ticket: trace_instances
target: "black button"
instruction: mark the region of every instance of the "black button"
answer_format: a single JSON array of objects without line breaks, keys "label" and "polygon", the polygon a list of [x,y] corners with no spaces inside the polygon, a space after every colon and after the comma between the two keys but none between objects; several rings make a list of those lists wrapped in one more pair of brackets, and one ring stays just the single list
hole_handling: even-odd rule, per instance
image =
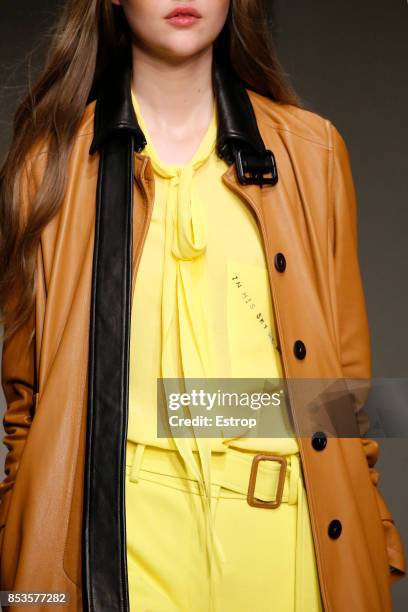
[{"label": "black button", "polygon": [[301,340],[296,340],[294,344],[294,352],[295,356],[299,359],[304,359],[306,355],[306,348],[304,344]]},{"label": "black button", "polygon": [[276,268],[279,272],[283,272],[285,270],[286,266],[286,261],[285,257],[282,252],[281,254],[280,252],[275,255],[274,262]]},{"label": "black button", "polygon": [[328,529],[328,535],[333,539],[337,539],[340,535],[342,530],[342,526],[340,521],[336,519],[335,519],[330,522]]},{"label": "black button", "polygon": [[317,451],[321,451],[322,450],[326,447],[327,443],[327,438],[324,432],[318,431],[313,434],[312,439],[312,444],[313,448]]}]

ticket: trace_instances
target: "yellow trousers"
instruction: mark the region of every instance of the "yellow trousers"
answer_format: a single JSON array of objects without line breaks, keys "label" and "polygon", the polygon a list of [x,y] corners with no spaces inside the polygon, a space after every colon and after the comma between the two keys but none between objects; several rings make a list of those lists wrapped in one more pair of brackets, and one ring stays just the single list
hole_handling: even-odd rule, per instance
[{"label": "yellow trousers", "polygon": [[[208,553],[208,531],[203,512],[203,501],[198,483],[187,470],[178,452],[134,443],[128,440],[126,462],[126,506],[128,581],[131,612],[318,612],[322,609],[308,509],[298,454],[286,455],[287,467],[281,505],[276,508],[254,507],[247,502],[248,481],[255,452],[230,448],[224,453],[213,453],[211,465],[212,473],[211,512],[214,529],[222,550],[223,560],[215,569],[215,561]],[[258,466],[254,498],[268,502],[274,500],[281,465],[273,461],[261,461]]]}]

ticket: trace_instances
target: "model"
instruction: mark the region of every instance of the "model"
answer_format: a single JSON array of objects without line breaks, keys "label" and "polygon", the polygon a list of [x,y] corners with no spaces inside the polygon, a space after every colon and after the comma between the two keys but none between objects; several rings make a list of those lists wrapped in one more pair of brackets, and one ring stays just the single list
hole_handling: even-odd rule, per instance
[{"label": "model", "polygon": [[[21,598],[37,592],[48,595],[56,608],[67,601],[69,611],[149,612],[296,612],[384,612],[392,610],[390,584],[405,575],[405,559],[399,535],[377,485],[378,443],[364,437],[367,429],[363,411],[371,374],[369,329],[358,259],[356,201],[348,153],[340,133],[330,121],[302,107],[275,55],[262,0],[69,0],[65,5],[43,74],[16,113],[14,138],[1,174],[0,243],[0,303],[4,328],[2,383],[7,403],[5,417],[6,475],[0,486],[0,588]],[[316,412],[308,386],[291,382],[340,380],[343,432],[332,431],[333,409],[326,386]],[[252,402],[246,411],[223,404],[225,389]],[[273,415],[275,431],[265,427],[264,415]],[[48,610],[49,603],[36,599],[33,610]],[[266,395],[274,401],[267,409],[258,409]],[[18,600],[9,599],[6,610],[14,611]]]}]

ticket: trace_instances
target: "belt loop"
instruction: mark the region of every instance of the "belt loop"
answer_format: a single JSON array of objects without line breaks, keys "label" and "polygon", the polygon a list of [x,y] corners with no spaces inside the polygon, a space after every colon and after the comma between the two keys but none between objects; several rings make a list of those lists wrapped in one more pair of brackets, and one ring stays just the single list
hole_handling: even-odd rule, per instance
[{"label": "belt loop", "polygon": [[131,469],[129,479],[130,477],[130,481],[137,483],[139,480],[139,474],[141,467],[143,455],[145,449],[145,445],[137,443],[134,451]]},{"label": "belt loop", "polygon": [[296,504],[298,496],[298,483],[300,475],[300,462],[298,454],[291,454],[290,459],[290,471],[289,480],[288,503],[291,504]]}]

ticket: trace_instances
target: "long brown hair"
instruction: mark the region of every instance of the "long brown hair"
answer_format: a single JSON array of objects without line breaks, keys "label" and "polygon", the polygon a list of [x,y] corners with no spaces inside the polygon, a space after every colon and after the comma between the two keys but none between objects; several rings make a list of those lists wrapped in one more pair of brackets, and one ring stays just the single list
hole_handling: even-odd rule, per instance
[{"label": "long brown hair", "polygon": [[[39,238],[43,229],[56,213],[63,199],[67,175],[67,162],[71,146],[87,103],[96,95],[100,79],[111,64],[130,52],[131,42],[130,32],[121,7],[113,6],[111,0],[68,0],[55,29],[46,64],[37,82],[17,109],[14,121],[14,135],[8,155],[0,173],[0,316],[5,328],[4,341],[27,321],[34,306],[36,254]],[[216,43],[224,42],[217,47],[238,75],[250,88],[278,102],[300,106],[300,102],[277,58],[269,29],[263,0],[232,0],[226,23]],[[29,200],[28,214],[22,223],[23,192],[30,193],[21,186],[30,184],[28,161],[38,143],[46,143],[46,156],[43,177],[35,195],[24,197]]]}]

